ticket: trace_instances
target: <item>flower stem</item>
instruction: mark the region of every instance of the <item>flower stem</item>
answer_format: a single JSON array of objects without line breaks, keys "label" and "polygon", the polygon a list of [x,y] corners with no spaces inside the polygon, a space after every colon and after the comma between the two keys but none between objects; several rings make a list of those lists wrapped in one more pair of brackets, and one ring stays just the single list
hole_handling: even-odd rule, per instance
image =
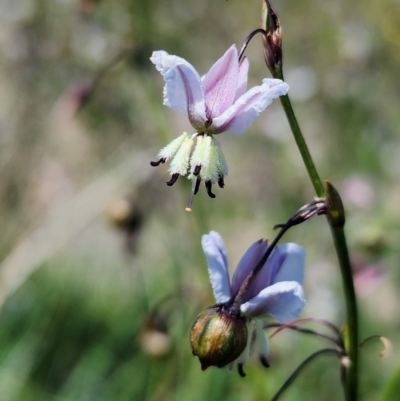
[{"label": "flower stem", "polygon": [[322,349],[318,351],[317,351],[311,355],[299,365],[274,396],[271,400],[272,401],[277,401],[280,397],[297,377],[302,370],[313,360],[321,355],[327,354],[331,354],[339,356],[341,356],[339,351],[337,349],[331,348],[325,348],[327,349]]},{"label": "flower stem", "polygon": [[345,339],[347,353],[351,362],[346,375],[346,383],[349,400],[353,401],[357,400],[358,388],[358,357],[359,345],[358,322],[358,318],[357,305],[351,266],[350,263],[346,239],[343,227],[331,227],[331,229],[336,251],[338,256],[342,279],[342,283],[346,302],[347,322],[347,339]]},{"label": "flower stem", "polygon": [[[346,308],[348,331],[346,345],[346,350],[350,359],[351,363],[347,371],[344,385],[345,389],[346,399],[353,401],[357,401],[358,387],[358,316],[356,299],[352,272],[345,235],[343,227],[334,227],[330,225],[332,234],[341,272]],[[294,113],[289,97],[287,95],[279,97],[285,112],[297,145],[302,157],[312,184],[318,196],[321,197],[326,193],[322,182],[319,176],[304,138]],[[283,79],[283,75],[282,71],[277,71],[275,78]]]},{"label": "flower stem", "polygon": [[[314,189],[318,197],[324,196],[324,187],[316,169],[307,145],[303,136],[295,115],[288,94],[280,97],[281,103],[285,112],[295,140],[310,178],[312,182]],[[284,80],[282,71],[277,71],[275,78],[279,79]]]}]

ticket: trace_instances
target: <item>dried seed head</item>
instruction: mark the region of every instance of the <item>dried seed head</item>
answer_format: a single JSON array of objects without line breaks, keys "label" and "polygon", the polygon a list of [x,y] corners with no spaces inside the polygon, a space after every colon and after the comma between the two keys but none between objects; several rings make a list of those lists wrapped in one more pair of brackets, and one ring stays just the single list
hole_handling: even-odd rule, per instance
[{"label": "dried seed head", "polygon": [[276,14],[273,10],[268,0],[263,0],[262,21],[262,27],[267,32],[263,36],[264,52],[264,56],[266,64],[272,75],[275,77],[277,72],[282,71],[282,35],[280,22]]}]

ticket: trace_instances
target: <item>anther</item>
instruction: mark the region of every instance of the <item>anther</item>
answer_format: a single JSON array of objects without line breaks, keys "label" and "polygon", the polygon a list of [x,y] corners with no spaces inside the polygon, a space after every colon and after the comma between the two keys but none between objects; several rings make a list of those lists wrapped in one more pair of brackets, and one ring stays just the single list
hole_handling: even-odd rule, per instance
[{"label": "anther", "polygon": [[195,196],[198,192],[200,187],[201,179],[199,176],[196,181],[194,192],[194,194]]},{"label": "anther", "polygon": [[151,166],[155,167],[160,165],[161,164],[165,163],[166,159],[165,158],[161,158],[157,161],[151,161],[150,164]]},{"label": "anther", "polygon": [[221,176],[218,181],[218,184],[220,188],[224,188],[224,180],[223,176]]},{"label": "anther", "polygon": [[212,182],[210,181],[206,181],[205,184],[207,192],[207,194],[208,194],[210,198],[215,198],[216,196],[216,195],[212,193]]},{"label": "anther", "polygon": [[198,176],[201,170],[202,165],[201,167],[201,165],[197,165],[194,170],[193,173],[194,176]]},{"label": "anther", "polygon": [[177,173],[176,173],[172,175],[170,181],[169,181],[165,183],[169,186],[172,186],[178,179],[179,178],[179,174]]},{"label": "anther", "polygon": [[262,365],[266,368],[269,368],[270,366],[270,365],[266,357],[262,355],[260,355],[260,361]]},{"label": "anther", "polygon": [[242,377],[245,377],[246,376],[246,372],[245,374],[243,367],[244,367],[244,364],[242,363],[238,363],[237,367],[239,375]]}]

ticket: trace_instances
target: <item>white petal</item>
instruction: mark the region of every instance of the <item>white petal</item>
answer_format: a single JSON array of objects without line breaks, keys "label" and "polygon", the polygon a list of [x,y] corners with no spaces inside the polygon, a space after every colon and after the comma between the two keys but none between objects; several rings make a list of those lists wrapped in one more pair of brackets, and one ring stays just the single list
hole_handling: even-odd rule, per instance
[{"label": "white petal", "polygon": [[282,323],[288,322],[298,317],[302,310],[305,304],[302,287],[299,283],[292,281],[286,281],[284,282],[280,282],[266,288],[253,298],[247,302],[241,305],[241,312],[245,315],[251,317],[261,317],[269,314]]},{"label": "white petal", "polygon": [[247,343],[245,348],[241,355],[237,358],[235,362],[244,365],[248,363],[250,358],[250,354],[252,341],[255,328],[254,329],[255,324],[255,320],[252,319],[247,325],[248,336],[247,339]]},{"label": "white petal", "polygon": [[230,107],[218,117],[214,118],[212,124],[206,131],[213,134],[224,132],[228,130],[238,134],[245,132],[250,125],[263,110],[277,97],[284,95],[288,92],[289,86],[283,81],[276,79],[264,79],[263,84],[252,88],[242,96]]},{"label": "white petal", "polygon": [[220,303],[228,301],[231,295],[228,268],[228,264],[224,244],[221,236],[216,231],[211,231],[210,234],[202,235],[202,245],[207,261],[210,280],[215,298],[218,303]]},{"label": "white petal", "polygon": [[254,319],[256,323],[256,334],[255,345],[257,352],[258,356],[261,358],[267,358],[269,354],[269,349],[267,337],[265,331],[263,327],[263,322],[259,319]]},{"label": "white petal", "polygon": [[164,92],[164,104],[177,111],[187,115],[191,123],[196,129],[204,127],[204,124],[207,119],[205,109],[205,105],[204,94],[201,82],[201,78],[192,65],[185,60],[177,56],[171,55],[164,51],[155,51],[150,59],[162,75],[165,81]]},{"label": "white petal", "polygon": [[304,248],[294,243],[286,243],[276,247],[279,254],[284,256],[284,260],[277,273],[274,279],[273,278],[273,283],[285,281],[295,281],[302,285],[304,278],[305,256]]}]

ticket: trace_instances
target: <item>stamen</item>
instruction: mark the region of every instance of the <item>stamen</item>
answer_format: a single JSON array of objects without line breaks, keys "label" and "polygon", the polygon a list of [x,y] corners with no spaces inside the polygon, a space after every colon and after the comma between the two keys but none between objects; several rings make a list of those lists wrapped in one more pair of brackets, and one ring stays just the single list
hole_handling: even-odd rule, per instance
[{"label": "stamen", "polygon": [[198,176],[200,172],[202,167],[201,165],[197,165],[194,170],[193,173],[194,176]]},{"label": "stamen", "polygon": [[161,158],[157,161],[150,161],[150,165],[154,167],[159,166],[161,164],[165,163],[166,159],[165,158]]},{"label": "stamen", "polygon": [[224,180],[223,176],[221,176],[218,181],[218,184],[220,188],[224,188]]},{"label": "stamen", "polygon": [[195,181],[194,179],[192,182],[192,185],[190,195],[187,206],[184,210],[189,212],[192,211],[192,206],[194,195],[198,192],[201,180],[200,176],[199,178],[198,176]]},{"label": "stamen", "polygon": [[245,374],[243,367],[244,367],[244,364],[242,363],[238,363],[238,372],[241,377],[245,377],[246,376],[246,372]]},{"label": "stamen", "polygon": [[180,174],[176,173],[172,175],[170,181],[166,182],[167,185],[170,186],[174,185],[178,179]]},{"label": "stamen", "polygon": [[208,194],[210,198],[215,198],[216,196],[216,195],[212,193],[212,182],[210,181],[206,181],[205,184],[207,192],[207,194]]},{"label": "stamen", "polygon": [[269,368],[270,366],[270,365],[266,357],[267,356],[261,355],[260,356],[260,361],[261,363],[265,368]]},{"label": "stamen", "polygon": [[199,176],[196,181],[195,190],[194,189],[194,194],[195,196],[198,192],[200,187],[201,179]]}]

